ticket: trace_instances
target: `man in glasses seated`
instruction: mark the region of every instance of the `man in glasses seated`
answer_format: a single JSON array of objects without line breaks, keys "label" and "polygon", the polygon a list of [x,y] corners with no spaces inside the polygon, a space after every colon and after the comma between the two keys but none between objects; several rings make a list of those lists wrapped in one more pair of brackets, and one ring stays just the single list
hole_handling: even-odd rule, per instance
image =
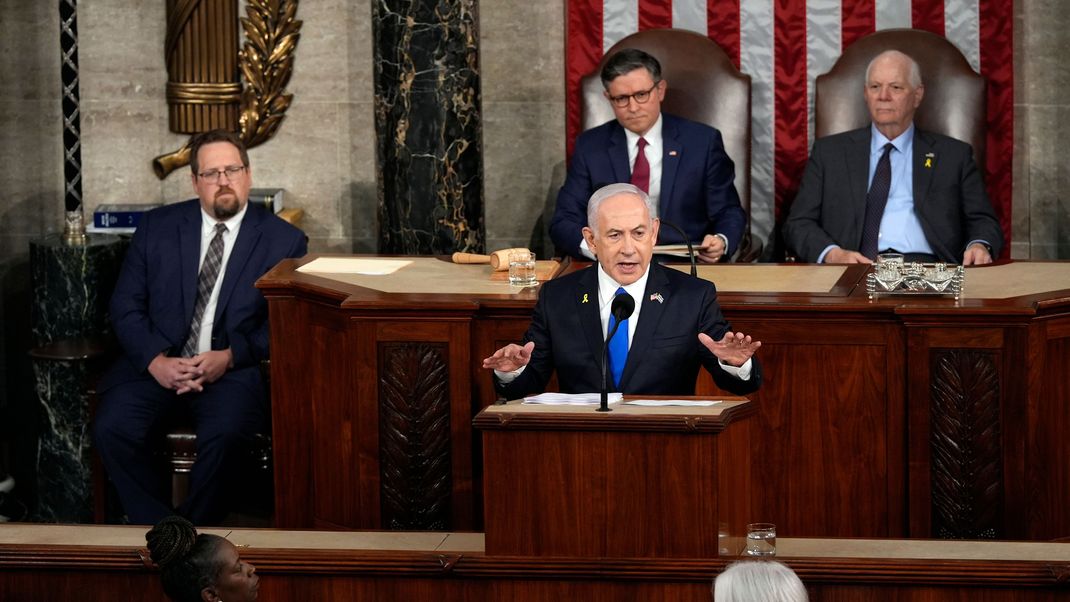
[{"label": "man in glasses seated", "polygon": [[[661,105],[667,91],[667,82],[661,78],[661,65],[652,55],[637,49],[624,49],[613,55],[604,65],[600,74],[605,96],[612,106],[616,119],[584,132],[577,139],[565,183],[560,189],[550,227],[551,237],[557,249],[579,259],[595,258],[580,233],[587,224],[587,201],[596,189],[611,183],[632,183],[648,194],[658,208],[658,217],[683,229],[692,243],[698,245],[698,260],[712,263],[730,257],[740,242],[747,220],[734,185],[734,164],[726,154],[720,133],[714,128],[661,112]],[[676,232],[663,227],[658,244],[682,243]]]},{"label": "man in glasses seated", "polygon": [[[267,427],[267,403],[259,363],[268,357],[268,306],[254,282],[284,258],[304,256],[307,247],[304,234],[259,205],[247,203],[252,178],[247,152],[236,134],[218,130],[194,136],[190,143],[191,182],[199,198],[151,210],[141,218],[124,261],[110,304],[111,323],[123,353],[98,385],[100,400],[93,426],[95,444],[131,524],[152,524],[176,512],[197,524],[218,524],[226,515],[243,447]],[[191,416],[197,437],[197,456],[191,472],[189,494],[180,507],[174,510],[153,456],[162,423],[179,413]]]}]

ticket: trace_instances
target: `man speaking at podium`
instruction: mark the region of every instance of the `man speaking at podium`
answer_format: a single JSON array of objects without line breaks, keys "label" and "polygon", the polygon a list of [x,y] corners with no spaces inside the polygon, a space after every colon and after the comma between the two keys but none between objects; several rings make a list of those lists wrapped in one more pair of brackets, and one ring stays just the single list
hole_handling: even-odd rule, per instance
[{"label": "man speaking at podium", "polygon": [[754,355],[761,343],[742,333],[731,331],[719,308],[714,284],[651,262],[659,226],[655,208],[646,193],[632,184],[613,184],[595,191],[588,204],[588,226],[583,228],[583,237],[598,259],[598,264],[543,284],[523,346],[515,344],[505,346],[483,361],[483,368],[495,369],[495,386],[500,394],[511,400],[542,391],[556,369],[561,393],[585,393],[601,391],[601,356],[606,336],[616,323],[611,311],[616,295],[630,295],[634,301],[634,313],[622,319],[608,349],[610,389],[629,394],[664,395],[693,395],[699,366],[707,368],[720,388],[740,396],[753,392],[761,385],[761,367]]}]

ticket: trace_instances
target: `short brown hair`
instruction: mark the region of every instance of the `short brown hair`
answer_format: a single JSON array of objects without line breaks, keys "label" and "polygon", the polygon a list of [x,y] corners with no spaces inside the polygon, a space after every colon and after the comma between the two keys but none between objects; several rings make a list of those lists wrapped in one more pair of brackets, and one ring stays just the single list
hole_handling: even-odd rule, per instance
[{"label": "short brown hair", "polygon": [[201,147],[208,144],[219,142],[228,142],[238,149],[242,162],[245,167],[249,167],[249,160],[246,148],[239,135],[236,133],[220,129],[194,134],[189,141],[190,153],[190,164],[192,172],[196,175],[199,171],[198,154]]}]

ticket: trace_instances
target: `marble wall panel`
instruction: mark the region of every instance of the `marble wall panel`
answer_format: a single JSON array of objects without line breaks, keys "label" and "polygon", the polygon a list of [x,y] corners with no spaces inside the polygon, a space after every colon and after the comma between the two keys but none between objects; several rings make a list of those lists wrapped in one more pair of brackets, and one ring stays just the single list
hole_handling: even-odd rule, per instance
[{"label": "marble wall panel", "polygon": [[102,0],[93,2],[79,2],[77,6],[79,39],[80,87],[82,99],[122,101],[127,102],[136,100],[158,102],[163,101],[167,79],[164,46],[166,27],[166,2],[143,2],[132,3],[119,0]]},{"label": "marble wall panel", "polygon": [[[513,101],[531,103],[541,101],[563,103],[565,96],[563,76],[564,70],[564,0],[551,0],[544,2],[532,2],[525,0],[486,0],[480,3],[480,51],[484,102]],[[546,124],[553,129],[564,128],[562,124]]]},{"label": "marble wall panel", "polygon": [[0,98],[0,120],[2,136],[0,146],[0,188],[4,191],[0,198],[0,238],[20,234],[37,235],[49,230],[62,230],[63,201],[62,130],[59,102],[32,100],[7,100]]},{"label": "marble wall panel", "polygon": [[1053,0],[1025,0],[1016,5],[1016,154],[1014,236],[1014,247],[1021,249],[1021,243],[1028,242],[1028,253],[1016,256],[1037,259],[1070,259],[1070,217],[1067,210],[1067,192],[1070,188],[1070,175],[1065,158],[1065,141],[1070,138],[1070,103],[1065,94],[1070,87],[1070,66],[1062,58],[1062,52],[1070,40],[1065,24],[1070,16],[1070,4]]},{"label": "marble wall panel", "polygon": [[563,105],[543,102],[497,102],[484,104],[487,116],[484,140],[486,217],[487,224],[495,224],[493,231],[488,233],[488,249],[530,245],[541,255],[549,257],[548,223],[553,211],[557,191],[564,178],[564,128],[547,128],[546,123],[564,119]]},{"label": "marble wall panel", "polygon": [[[370,16],[370,8],[367,3],[342,0],[317,0],[310,2],[306,0],[299,4],[297,18],[303,22],[300,39],[295,54],[294,70],[290,85],[291,91],[302,90],[301,98],[303,102],[336,102],[346,95],[350,76],[348,72],[348,55],[344,50],[347,46],[350,35],[349,27],[353,22],[350,14],[363,7],[365,21]],[[370,52],[370,45],[365,47],[365,52]]]},{"label": "marble wall panel", "polygon": [[163,147],[161,143],[167,128],[166,106],[161,102],[150,100],[119,101],[87,98],[83,95],[81,124],[82,136],[83,195],[87,213],[93,211],[98,205],[106,203],[144,203],[165,201],[163,194],[163,185],[153,172],[150,163],[152,157],[174,149]]},{"label": "marble wall panel", "polygon": [[287,191],[287,202],[305,211],[301,226],[310,238],[317,239],[342,236],[342,228],[337,215],[339,200],[342,196],[342,176],[339,172],[338,147],[346,140],[340,137],[339,103],[306,101],[292,105],[282,126],[274,138],[263,145],[250,150],[254,181],[258,187],[281,187]]},{"label": "marble wall panel", "polygon": [[0,100],[58,99],[60,86],[59,66],[60,62],[59,21],[58,2],[32,2],[25,0],[0,0]]},{"label": "marble wall panel", "polygon": [[488,250],[517,246],[531,246],[541,257],[553,255],[546,231],[558,188],[563,181],[565,168],[564,5],[562,0],[532,3],[521,0],[503,0],[496,2],[482,2],[480,8],[481,37],[480,52],[483,81],[485,205]]},{"label": "marble wall panel", "polygon": [[[378,238],[377,193],[375,167],[376,142],[373,109],[373,103],[366,99],[362,102],[348,102],[341,113],[344,121],[343,131],[350,132],[346,144],[340,145],[339,159],[343,183],[343,196],[339,206],[338,216],[351,243],[351,252],[362,253],[376,253]],[[333,241],[329,246],[334,247]]]},{"label": "marble wall panel", "polygon": [[1065,59],[1064,53],[1070,37],[1067,32],[1067,24],[1070,20],[1070,4],[1062,0],[1020,0],[1017,4],[1024,18],[1022,31],[1017,32],[1022,43],[1023,56],[1027,59],[1023,65],[1024,69],[1017,74],[1016,85],[1025,86],[1028,102],[1035,104],[1066,104],[1066,90],[1070,88],[1070,64]]}]

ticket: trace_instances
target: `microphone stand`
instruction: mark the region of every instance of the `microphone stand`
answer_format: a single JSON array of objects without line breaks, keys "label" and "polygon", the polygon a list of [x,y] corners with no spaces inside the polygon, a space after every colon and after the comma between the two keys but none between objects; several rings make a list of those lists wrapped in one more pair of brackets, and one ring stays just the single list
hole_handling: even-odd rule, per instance
[{"label": "microphone stand", "polygon": [[659,221],[662,225],[666,225],[678,232],[684,241],[687,247],[691,268],[690,272],[693,277],[697,277],[697,271],[696,254],[689,238],[685,232],[678,226],[663,219]]}]

